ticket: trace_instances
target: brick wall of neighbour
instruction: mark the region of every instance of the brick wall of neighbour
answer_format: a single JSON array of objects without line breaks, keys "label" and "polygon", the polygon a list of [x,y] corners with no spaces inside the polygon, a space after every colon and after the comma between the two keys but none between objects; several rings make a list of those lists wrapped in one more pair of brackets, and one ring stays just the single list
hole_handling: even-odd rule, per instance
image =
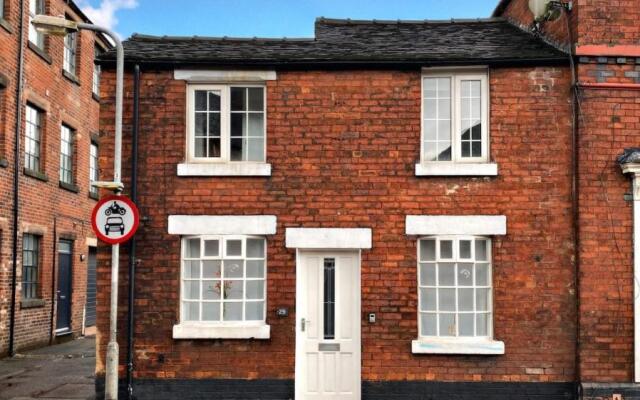
[{"label": "brick wall of neighbour", "polygon": [[[145,219],[139,231],[135,337],[135,376],[142,378],[294,378],[295,309],[295,251],[284,248],[285,227],[372,227],[374,248],[362,252],[362,311],[377,313],[377,324],[362,323],[362,380],[403,380],[571,382],[574,378],[576,324],[570,184],[570,124],[569,69],[562,67],[491,68],[491,159],[499,164],[499,176],[492,178],[418,178],[413,174],[420,150],[420,71],[278,71],[278,80],[267,83],[267,161],[273,165],[272,177],[178,178],[175,166],[184,159],[186,82],[174,80],[172,71],[142,71],[140,121],[139,208]],[[506,214],[509,234],[494,239],[495,337],[505,342],[505,356],[435,356],[411,354],[411,341],[417,338],[416,237],[406,237],[404,220],[407,214]],[[172,327],[179,317],[179,237],[166,234],[168,214],[272,214],[278,217],[278,233],[268,238],[267,322],[271,325],[271,340],[172,340]],[[98,269],[98,374],[104,373],[104,354],[108,334],[109,248],[100,247]],[[102,154],[112,154],[114,72],[109,70],[104,79],[101,127],[106,134]],[[125,181],[129,174],[132,84],[128,73],[126,87],[124,162]],[[125,346],[126,274],[122,272],[120,345]],[[289,307],[289,317],[276,318],[276,307]],[[100,159],[106,175],[111,169],[110,158]]]},{"label": "brick wall of neighbour", "polygon": [[[74,240],[72,263],[72,329],[76,335],[81,331],[85,297],[87,260],[81,261],[80,254],[88,254],[87,239],[94,236],[88,224],[90,213],[95,201],[89,198],[89,147],[91,134],[98,133],[99,103],[92,98],[94,35],[82,32],[79,36],[79,47],[77,74],[78,84],[62,75],[63,38],[54,37],[46,39],[44,56],[27,47],[25,38],[24,61],[25,68],[22,119],[19,178],[20,182],[20,202],[17,280],[18,284],[15,341],[16,349],[22,349],[48,343],[52,329],[51,318],[53,293],[56,289],[57,253],[57,242],[61,237]],[[11,296],[13,199],[16,93],[18,78],[19,0],[5,0],[6,21],[0,21],[0,77],[6,77],[9,83],[5,89],[0,89],[0,356],[8,351],[9,315]],[[23,174],[24,148],[24,104],[30,102],[45,111],[42,146],[42,171],[46,176],[47,182]],[[43,302],[33,309],[21,306],[22,252],[22,236],[25,231],[42,235],[39,260],[41,271],[38,293]],[[59,187],[60,127],[62,123],[76,129],[73,172],[78,189],[77,193]],[[75,16],[73,10],[63,0],[46,0],[46,11],[51,14]],[[27,32],[27,13],[23,16],[25,36]]]}]

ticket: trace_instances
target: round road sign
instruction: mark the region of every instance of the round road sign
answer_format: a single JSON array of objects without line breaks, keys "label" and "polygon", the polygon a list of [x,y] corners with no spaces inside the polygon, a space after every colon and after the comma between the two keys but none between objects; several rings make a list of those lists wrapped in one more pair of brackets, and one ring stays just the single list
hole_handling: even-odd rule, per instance
[{"label": "round road sign", "polygon": [[93,229],[98,238],[107,243],[114,244],[118,244],[128,241],[135,233],[139,224],[139,213],[137,207],[128,197],[122,196],[110,196],[100,200],[93,209],[91,221]]}]

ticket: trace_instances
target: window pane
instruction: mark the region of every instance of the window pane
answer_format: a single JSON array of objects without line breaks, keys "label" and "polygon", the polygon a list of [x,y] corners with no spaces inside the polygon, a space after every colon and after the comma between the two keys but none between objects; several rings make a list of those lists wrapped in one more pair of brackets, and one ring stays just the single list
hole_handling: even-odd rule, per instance
[{"label": "window pane", "polygon": [[324,339],[335,339],[335,259],[331,258],[326,258],[324,261],[324,288],[323,295],[324,335]]},{"label": "window pane", "polygon": [[439,320],[440,336],[456,336],[455,314],[439,314]]},{"label": "window pane", "polygon": [[264,261],[260,260],[246,260],[246,274],[248,278],[264,278]]},{"label": "window pane", "polygon": [[227,240],[226,243],[227,249],[226,247],[226,252],[227,256],[241,256],[242,254],[242,240]]},{"label": "window pane", "polygon": [[220,265],[221,261],[217,260],[208,260],[203,262],[203,272],[202,276],[206,279],[219,279],[221,276]]},{"label": "window pane", "polygon": [[442,286],[453,286],[455,283],[455,263],[438,263],[438,284]]},{"label": "window pane", "polygon": [[208,110],[211,111],[220,111],[221,109],[221,96],[219,91],[209,91],[208,94],[209,99]]},{"label": "window pane", "polygon": [[224,321],[233,321],[242,320],[242,308],[243,304],[240,302],[225,302],[223,306],[224,310]]},{"label": "window pane", "polygon": [[264,161],[264,139],[260,138],[258,139],[249,139],[246,148],[247,152],[246,161]]},{"label": "window pane", "polygon": [[477,141],[474,141],[472,144],[472,150],[471,148],[472,157],[481,157],[482,155],[482,143]]},{"label": "window pane", "polygon": [[487,241],[483,239],[476,239],[475,242],[475,254],[476,260],[481,261],[486,261],[487,259]]},{"label": "window pane", "polygon": [[246,285],[247,295],[247,299],[263,299],[264,295],[264,281],[260,280],[253,280],[251,281],[247,281]]},{"label": "window pane", "polygon": [[200,256],[200,240],[199,238],[195,238],[193,239],[188,239],[186,248],[185,257],[190,258],[199,258]]},{"label": "window pane", "polygon": [[202,90],[196,90],[195,93],[195,110],[198,111],[203,111],[207,110],[207,92]]},{"label": "window pane", "polygon": [[221,296],[221,280],[203,280],[202,283],[202,296],[203,300],[219,300]]},{"label": "window pane", "polygon": [[207,114],[205,113],[196,113],[195,116],[195,133],[197,136],[202,135],[206,135],[207,129]]},{"label": "window pane", "polygon": [[420,266],[420,276],[421,280],[420,284],[424,286],[436,286],[436,265],[432,263],[421,263]]},{"label": "window pane", "polygon": [[438,114],[438,101],[435,99],[425,99],[424,102],[424,118],[426,119],[430,119],[437,120]]},{"label": "window pane", "polygon": [[247,239],[247,257],[254,258],[264,258],[264,243],[265,243],[264,239]]},{"label": "window pane", "polygon": [[423,91],[424,98],[436,98],[437,96],[437,79],[433,78],[424,78],[423,81],[423,85],[424,93]]},{"label": "window pane", "polygon": [[231,161],[242,161],[244,152],[243,149],[243,139],[239,138],[240,139],[231,139],[231,150],[230,148],[231,154]]},{"label": "window pane", "polygon": [[243,280],[224,280],[224,291],[225,299],[243,299]]},{"label": "window pane", "polygon": [[420,310],[423,311],[437,311],[437,289],[430,289],[420,288],[421,295]]},{"label": "window pane", "polygon": [[220,127],[220,113],[209,113],[209,125],[208,136],[213,137],[217,137],[221,136]]},{"label": "window pane", "polygon": [[449,141],[445,142],[439,142],[438,145],[438,161],[451,161],[451,145]]},{"label": "window pane", "polygon": [[246,302],[246,320],[264,320],[264,302]]},{"label": "window pane", "polygon": [[488,311],[489,297],[489,289],[476,289],[476,310],[479,311]]},{"label": "window pane", "polygon": [[488,326],[489,321],[488,314],[477,314],[476,317],[476,336],[488,336],[489,329]]},{"label": "window pane", "polygon": [[489,286],[489,265],[487,264],[477,264],[476,267],[476,285],[479,286]]},{"label": "window pane", "polygon": [[213,158],[221,157],[220,156],[221,152],[220,139],[221,138],[209,138],[208,141],[208,157]]},{"label": "window pane", "polygon": [[188,279],[193,278],[200,278],[200,261],[185,261],[184,264],[184,278]]},{"label": "window pane", "polygon": [[248,125],[248,136],[259,137],[264,137],[264,118],[263,114],[252,113],[254,114],[249,114]]},{"label": "window pane", "polygon": [[249,111],[264,111],[264,88],[248,88],[249,96]]},{"label": "window pane", "polygon": [[200,297],[200,286],[199,281],[187,281],[183,282],[183,298],[193,300],[198,300]]},{"label": "window pane", "polygon": [[183,320],[188,321],[198,321],[199,319],[199,304],[196,302],[183,302],[182,317]]},{"label": "window pane", "polygon": [[441,240],[440,243],[440,258],[443,259],[449,259],[453,258],[453,242],[450,240]]},{"label": "window pane", "polygon": [[458,286],[473,286],[473,265],[475,264],[469,263],[458,263]]},{"label": "window pane", "polygon": [[475,314],[459,314],[459,336],[474,336],[474,320]]},{"label": "window pane", "polygon": [[233,278],[243,278],[243,260],[225,260],[224,263],[224,279]]},{"label": "window pane", "polygon": [[459,243],[459,257],[465,259],[470,259],[471,257],[471,241],[469,240],[460,240]]},{"label": "window pane", "polygon": [[474,289],[470,288],[466,289],[458,289],[458,311],[474,311]]},{"label": "window pane", "polygon": [[421,261],[434,261],[436,258],[436,241],[432,239],[428,240],[420,240],[420,253]]},{"label": "window pane", "polygon": [[217,240],[205,240],[204,243],[205,248],[204,251],[206,257],[215,257],[219,256],[219,241]]},{"label": "window pane", "polygon": [[424,336],[437,336],[437,314],[429,314],[423,313],[419,316],[421,316],[421,334]]},{"label": "window pane", "polygon": [[438,311],[456,311],[455,296],[455,289],[438,289]]},{"label": "window pane", "polygon": [[203,321],[220,321],[220,303],[215,302],[213,303],[203,303],[202,318]]},{"label": "window pane", "polygon": [[246,114],[242,113],[231,113],[231,137],[240,137],[245,136],[246,130],[245,125],[246,127]]},{"label": "window pane", "polygon": [[206,139],[195,139],[195,157],[206,157],[207,155],[207,143]]},{"label": "window pane", "polygon": [[423,139],[426,141],[437,141],[438,137],[438,125],[439,127],[438,121],[437,121],[433,119],[431,120],[424,120],[424,135]]},{"label": "window pane", "polygon": [[246,97],[245,99],[246,90],[245,88],[231,87],[231,111],[242,111],[246,110]]}]

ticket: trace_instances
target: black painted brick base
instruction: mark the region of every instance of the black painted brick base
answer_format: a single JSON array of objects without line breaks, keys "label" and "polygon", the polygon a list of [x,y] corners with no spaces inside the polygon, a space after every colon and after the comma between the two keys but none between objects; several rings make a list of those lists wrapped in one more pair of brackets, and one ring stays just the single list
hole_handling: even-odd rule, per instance
[{"label": "black painted brick base", "polygon": [[[575,400],[575,387],[573,383],[518,383],[464,382],[388,381],[386,382],[363,382],[362,393],[362,400]],[[151,399],[156,400],[174,399],[185,400],[286,400],[293,399],[294,391],[294,380],[203,380],[139,379],[134,381],[134,397],[139,400]],[[104,391],[104,378],[97,378],[96,383],[97,398],[102,398]],[[119,398],[126,399],[125,383],[121,381]]]},{"label": "black painted brick base", "polygon": [[640,400],[640,385],[626,384],[590,384],[586,383],[582,385],[582,400],[608,400],[612,399],[614,394],[620,394],[623,400]]}]

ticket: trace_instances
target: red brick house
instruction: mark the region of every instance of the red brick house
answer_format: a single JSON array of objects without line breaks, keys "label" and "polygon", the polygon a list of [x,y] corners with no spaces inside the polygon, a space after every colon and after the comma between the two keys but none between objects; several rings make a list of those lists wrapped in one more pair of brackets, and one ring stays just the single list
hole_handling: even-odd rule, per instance
[{"label": "red brick house", "polygon": [[[318,19],[313,39],[256,39],[134,36],[124,43],[127,61],[124,154],[131,154],[133,119],[139,117],[137,191],[143,222],[136,236],[134,329],[129,337],[122,312],[120,341],[133,340],[133,393],[137,398],[304,399],[509,399],[638,398],[637,373],[640,357],[634,358],[634,300],[633,222],[628,180],[615,160],[624,149],[636,145],[639,122],[636,42],[632,3],[626,13],[594,0],[576,1],[568,17],[535,25],[525,0],[501,1],[492,19],[447,21],[366,21]],[[108,327],[109,258],[107,247],[99,253],[98,391],[103,383],[105,346]],[[102,130],[113,133],[113,53],[103,57],[105,76]],[[624,160],[627,173],[635,170],[633,151]],[[611,28],[601,30],[589,25],[606,19]],[[107,134],[102,150],[109,153],[113,144]],[[132,115],[134,97],[139,99],[139,115]],[[142,70],[136,83],[132,69]],[[109,161],[100,166],[109,175]],[[575,87],[571,60],[576,63]]]},{"label": "red brick house", "polygon": [[46,37],[28,24],[34,14],[43,13],[65,16],[76,21],[91,22],[73,2],[64,0],[0,0],[0,356],[79,335],[88,327],[95,326],[95,258],[97,242],[88,221],[98,194],[90,189],[90,179],[95,180],[98,172],[99,70],[94,64],[95,50],[107,48],[109,43],[91,33],[83,32],[65,37]]}]

